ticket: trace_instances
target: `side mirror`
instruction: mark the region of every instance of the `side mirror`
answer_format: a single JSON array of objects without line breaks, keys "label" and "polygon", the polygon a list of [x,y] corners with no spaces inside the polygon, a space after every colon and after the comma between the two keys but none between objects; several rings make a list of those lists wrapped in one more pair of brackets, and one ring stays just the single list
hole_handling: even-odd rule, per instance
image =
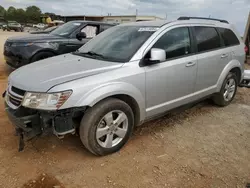
[{"label": "side mirror", "polygon": [[85,32],[81,32],[77,34],[76,33],[76,38],[81,41],[83,39],[87,37]]},{"label": "side mirror", "polygon": [[150,61],[151,63],[152,61],[152,64],[161,62],[166,60],[166,54],[165,50],[157,48],[152,48],[150,52],[150,58],[151,56]]}]

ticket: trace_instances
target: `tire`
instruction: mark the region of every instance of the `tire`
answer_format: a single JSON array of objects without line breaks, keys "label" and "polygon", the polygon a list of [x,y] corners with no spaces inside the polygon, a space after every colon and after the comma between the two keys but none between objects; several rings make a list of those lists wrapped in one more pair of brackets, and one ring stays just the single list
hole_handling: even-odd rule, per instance
[{"label": "tire", "polygon": [[[222,85],[220,92],[214,95],[213,100],[214,103],[219,106],[222,107],[228,106],[231,103],[235,96],[237,91],[238,81],[236,74],[230,72],[227,76]],[[229,89],[226,89],[226,85],[228,86],[228,85],[232,79],[234,82],[234,89],[232,86],[230,91],[230,84],[228,88]],[[224,97],[224,95],[226,91],[227,91],[228,97]],[[232,93],[228,92],[231,91],[232,91]]]},{"label": "tire", "polygon": [[[118,99],[113,98],[109,98],[104,100],[97,104],[93,107],[88,109],[82,119],[80,126],[80,138],[83,144],[89,151],[95,155],[102,156],[110,154],[118,151],[126,144],[132,133],[134,128],[134,115],[130,106],[126,103]],[[107,122],[113,122],[119,119],[121,120],[121,116],[123,120],[121,124],[115,125],[116,124],[111,125]],[[97,135],[97,129],[101,130],[102,129],[106,131],[104,135],[99,137]],[[115,135],[122,130],[122,136]],[[107,142],[111,140],[112,137],[112,142]],[[120,130],[116,131],[116,128]]]},{"label": "tire", "polygon": [[51,52],[37,52],[39,53],[35,54],[31,60],[31,62],[34,62],[44,59],[55,56],[55,54]]}]

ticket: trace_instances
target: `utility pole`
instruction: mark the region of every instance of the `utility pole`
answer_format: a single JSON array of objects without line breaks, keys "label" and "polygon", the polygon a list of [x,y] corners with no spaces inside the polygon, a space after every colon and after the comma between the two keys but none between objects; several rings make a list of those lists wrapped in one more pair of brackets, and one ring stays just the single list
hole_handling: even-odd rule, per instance
[{"label": "utility pole", "polygon": [[138,9],[136,9],[136,17],[138,14]]}]

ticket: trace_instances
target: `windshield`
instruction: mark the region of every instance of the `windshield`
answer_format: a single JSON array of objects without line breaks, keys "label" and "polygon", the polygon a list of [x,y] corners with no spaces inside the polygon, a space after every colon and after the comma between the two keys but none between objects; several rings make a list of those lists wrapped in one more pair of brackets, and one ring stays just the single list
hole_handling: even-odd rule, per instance
[{"label": "windshield", "polygon": [[8,24],[14,25],[18,25],[19,24],[15,21],[8,21]]},{"label": "windshield", "polygon": [[109,29],[105,31],[85,44],[77,53],[88,56],[93,56],[93,58],[100,58],[104,60],[110,61],[121,62],[128,62],[136,52],[144,43],[158,28],[154,27],[131,26],[117,26]]},{"label": "windshield", "polygon": [[77,29],[82,23],[80,22],[68,22],[63,25],[59,27],[50,33],[53,35],[66,36],[68,36],[69,35]]}]

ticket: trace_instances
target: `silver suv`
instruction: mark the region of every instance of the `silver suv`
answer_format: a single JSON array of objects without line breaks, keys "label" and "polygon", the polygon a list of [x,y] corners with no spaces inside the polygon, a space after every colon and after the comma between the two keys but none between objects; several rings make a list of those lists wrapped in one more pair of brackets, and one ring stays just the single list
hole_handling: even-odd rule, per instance
[{"label": "silver suv", "polygon": [[234,28],[226,21],[222,20],[183,17],[173,22],[160,21],[129,23],[110,28],[90,41],[76,52],[47,59],[25,66],[15,71],[9,76],[8,87],[5,93],[6,109],[8,116],[13,123],[20,138],[19,151],[24,148],[24,139],[28,140],[36,136],[52,132],[60,138],[67,134],[79,133],[81,141],[88,150],[96,155],[106,155],[120,150],[132,134],[134,127],[173,109],[211,96],[214,103],[220,106],[228,106],[236,94],[237,88],[243,77],[243,66],[245,58],[244,44]]}]

